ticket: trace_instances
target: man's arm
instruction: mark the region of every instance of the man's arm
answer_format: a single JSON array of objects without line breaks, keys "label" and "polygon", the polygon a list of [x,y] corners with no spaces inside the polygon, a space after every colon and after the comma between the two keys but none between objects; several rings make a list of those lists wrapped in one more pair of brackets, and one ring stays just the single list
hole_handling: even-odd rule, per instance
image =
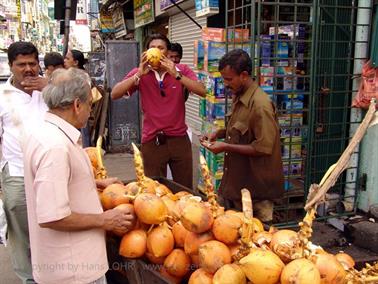
[{"label": "man's arm", "polygon": [[136,88],[138,85],[141,77],[149,72],[148,62],[147,57],[145,52],[141,55],[141,60],[138,69],[138,71],[133,74],[128,78],[116,84],[113,88],[111,94],[111,98],[114,99],[118,99],[122,97],[129,92],[132,88]]},{"label": "man's arm", "polygon": [[[182,66],[186,66],[186,70],[182,70],[186,74],[180,74],[182,75],[180,81],[183,86],[187,88],[188,91],[198,95],[204,98],[206,94],[206,90],[202,82],[193,79],[197,77],[196,76],[195,73],[187,66],[186,65],[182,65]],[[161,61],[160,61],[162,66],[171,76],[175,77],[179,74],[173,61],[172,61],[166,57],[162,57]]]},{"label": "man's arm", "polygon": [[40,227],[45,228],[49,228],[54,230],[63,231],[77,231],[98,228],[106,230],[125,229],[130,229],[133,223],[134,215],[130,212],[128,208],[121,209],[117,208],[115,209],[108,210],[100,214],[81,214],[72,212],[70,215],[60,220],[44,223],[40,223]]}]

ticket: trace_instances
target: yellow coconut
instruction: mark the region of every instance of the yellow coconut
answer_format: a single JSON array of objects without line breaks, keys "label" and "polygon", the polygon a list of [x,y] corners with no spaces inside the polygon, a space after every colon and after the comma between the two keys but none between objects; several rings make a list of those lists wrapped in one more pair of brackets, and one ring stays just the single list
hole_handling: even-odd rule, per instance
[{"label": "yellow coconut", "polygon": [[277,255],[270,251],[263,250],[258,248],[254,248],[256,249],[252,249],[250,253],[239,261],[242,269],[250,281],[255,284],[275,284],[279,281],[281,272],[285,265]]},{"label": "yellow coconut", "polygon": [[242,269],[236,264],[226,264],[217,270],[213,277],[213,284],[244,284],[247,282],[246,277]]},{"label": "yellow coconut", "polygon": [[275,253],[286,263],[290,262],[292,260],[290,256],[291,252],[294,251],[298,251],[300,254],[300,250],[301,250],[298,246],[299,242],[299,238],[297,233],[291,230],[287,230],[283,229],[285,230],[280,230],[273,234],[272,239],[271,237],[270,247],[273,251]]},{"label": "yellow coconut", "polygon": [[318,270],[315,265],[309,260],[302,258],[298,259],[295,259],[285,266],[281,274],[280,281],[281,279],[281,284],[294,284],[292,283],[299,284],[321,284],[320,275]]},{"label": "yellow coconut", "polygon": [[160,66],[160,60],[162,56],[160,49],[156,48],[150,48],[146,51],[147,59],[148,61],[151,66],[155,68]]},{"label": "yellow coconut", "polygon": [[163,222],[167,218],[168,210],[166,206],[163,201],[159,197],[154,194],[148,193],[143,193],[138,195],[134,201],[134,209],[136,214],[141,222],[148,224],[159,224]]}]

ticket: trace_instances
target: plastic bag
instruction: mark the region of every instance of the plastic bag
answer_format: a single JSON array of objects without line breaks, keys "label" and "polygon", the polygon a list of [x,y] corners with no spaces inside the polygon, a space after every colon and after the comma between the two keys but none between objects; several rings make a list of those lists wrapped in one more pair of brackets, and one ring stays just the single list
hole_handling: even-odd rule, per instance
[{"label": "plastic bag", "polygon": [[5,213],[3,206],[3,203],[1,199],[0,200],[0,244],[4,244],[6,247],[7,243],[6,235],[7,233],[7,223]]},{"label": "plastic bag", "polygon": [[362,71],[362,75],[361,73],[362,78],[358,92],[356,96],[353,100],[352,107],[362,108],[364,109],[368,109],[370,104],[371,99],[374,98],[378,100],[378,68],[371,67],[370,60],[363,65]]}]

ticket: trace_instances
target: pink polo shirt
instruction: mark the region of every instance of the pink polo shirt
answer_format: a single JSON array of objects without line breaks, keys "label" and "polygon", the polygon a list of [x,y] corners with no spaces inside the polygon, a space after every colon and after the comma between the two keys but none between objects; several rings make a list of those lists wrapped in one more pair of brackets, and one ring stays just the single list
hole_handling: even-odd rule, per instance
[{"label": "pink polo shirt", "polygon": [[49,283],[55,284],[60,283],[68,284],[73,283],[89,283],[102,277],[108,269],[104,231],[100,229],[94,229],[75,231],[59,231],[47,228],[43,228],[38,224],[60,220],[68,216],[73,212],[87,214],[98,214],[103,212],[97,193],[94,179],[89,159],[83,149],[78,143],[80,132],[69,123],[57,116],[46,112],[44,122],[30,131],[26,136],[23,144],[24,158],[25,188],[27,204],[33,275],[35,281],[42,284]]},{"label": "pink polo shirt", "polygon": [[[158,74],[153,71],[151,71],[143,76],[141,78],[138,86],[132,88],[129,92],[131,94],[138,89],[141,97],[141,102],[142,110],[144,114],[142,136],[142,144],[155,138],[157,132],[162,131],[169,136],[182,136],[186,135],[187,127],[185,123],[185,100],[183,92],[183,84],[166,72],[160,79]],[[193,80],[197,81],[196,75],[186,64],[176,64],[176,68],[185,76]],[[127,74],[125,79],[132,77],[139,69],[135,68]],[[161,89],[165,93],[165,97],[161,95]]]}]

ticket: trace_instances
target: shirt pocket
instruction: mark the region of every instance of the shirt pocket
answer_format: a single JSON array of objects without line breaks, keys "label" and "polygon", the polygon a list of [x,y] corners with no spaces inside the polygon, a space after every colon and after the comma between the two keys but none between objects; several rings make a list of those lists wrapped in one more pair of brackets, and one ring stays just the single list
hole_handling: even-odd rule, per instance
[{"label": "shirt pocket", "polygon": [[230,130],[228,140],[229,138],[230,143],[237,144],[246,144],[247,140],[246,138],[248,130],[248,126],[244,123],[240,121],[236,121],[231,127]]}]

